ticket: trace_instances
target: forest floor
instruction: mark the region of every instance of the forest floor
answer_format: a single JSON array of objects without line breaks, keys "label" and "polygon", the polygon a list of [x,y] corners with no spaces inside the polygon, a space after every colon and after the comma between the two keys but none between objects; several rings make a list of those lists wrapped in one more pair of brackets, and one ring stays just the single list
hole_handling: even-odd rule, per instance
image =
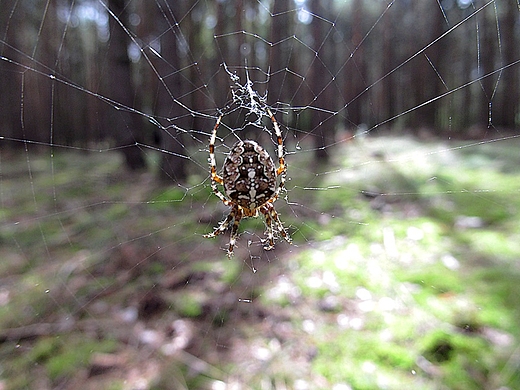
[{"label": "forest floor", "polygon": [[278,240],[275,251],[262,250],[263,225],[257,218],[243,221],[234,258],[224,256],[228,233],[212,240],[202,238],[225,215],[226,207],[212,194],[206,173],[192,176],[187,187],[159,187],[152,172],[135,175],[123,172],[118,154],[61,151],[20,153],[2,151],[0,193],[0,389],[381,389],[520,389],[520,196],[520,141],[477,143],[420,142],[411,138],[372,137],[337,146],[330,165],[312,173],[311,153],[289,154],[288,199],[280,198],[275,204],[294,241],[292,246]]}]

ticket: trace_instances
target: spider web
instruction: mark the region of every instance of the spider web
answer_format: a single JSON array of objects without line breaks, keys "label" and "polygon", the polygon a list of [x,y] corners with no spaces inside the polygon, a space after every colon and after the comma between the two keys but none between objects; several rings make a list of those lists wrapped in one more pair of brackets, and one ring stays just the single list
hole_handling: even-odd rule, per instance
[{"label": "spider web", "polygon": [[[452,176],[438,177],[431,164],[458,164],[458,155],[501,144],[515,144],[519,136],[509,128],[496,126],[497,106],[507,104],[506,81],[509,72],[519,72],[520,56],[508,57],[504,35],[512,33],[518,43],[518,10],[495,1],[442,1],[429,8],[404,1],[335,1],[328,4],[299,0],[281,5],[272,1],[230,2],[192,1],[176,8],[169,2],[128,1],[128,18],[113,12],[106,1],[44,1],[30,5],[23,1],[6,1],[2,6],[0,26],[0,75],[12,90],[1,102],[16,98],[18,133],[11,131],[12,118],[4,114],[0,131],[1,254],[4,259],[0,304],[10,312],[12,301],[25,310],[7,316],[0,361],[3,386],[15,376],[9,355],[16,352],[34,364],[35,377],[18,387],[42,388],[107,385],[111,380],[123,379],[125,388],[211,388],[262,382],[261,372],[280,363],[284,375],[292,370],[279,361],[290,358],[296,368],[289,387],[351,389],[343,375],[317,379],[310,371],[312,347],[298,343],[300,335],[312,334],[319,321],[304,320],[300,329],[289,332],[290,319],[269,311],[264,297],[283,297],[290,306],[302,296],[289,275],[300,266],[297,256],[310,256],[318,267],[336,250],[343,254],[339,264],[363,262],[381,284],[392,265],[358,253],[349,238],[371,224],[362,208],[341,204],[335,194],[353,191],[383,217],[398,209],[405,218],[421,213],[418,198],[455,203],[461,196],[500,211],[509,207],[490,195],[517,195],[518,187],[478,183],[463,189]],[[272,109],[283,134],[288,174],[285,193],[274,204],[295,242],[291,246],[279,239],[274,251],[263,251],[264,222],[259,218],[242,221],[233,261],[225,257],[229,234],[211,240],[203,239],[229,211],[211,192],[208,162],[210,133],[219,115],[223,115],[215,147],[218,168],[237,139],[256,139],[275,159],[277,139],[264,107]],[[126,36],[135,84],[152,93],[121,97],[107,89],[114,28]],[[389,58],[388,47],[410,27],[436,32],[427,12],[441,13],[442,34],[423,34]],[[102,135],[102,128],[115,117],[126,115],[126,144]],[[386,226],[374,241],[389,259],[398,257],[394,230]],[[62,354],[74,366],[68,370],[50,358],[69,344],[79,351],[90,348],[87,361]],[[120,153],[135,148],[143,154],[148,169],[129,173]],[[422,171],[429,192],[425,192],[395,172],[396,166],[415,174]],[[429,107],[437,104],[441,134],[421,125]],[[333,276],[310,272],[309,282],[334,291],[339,286]],[[437,54],[450,44],[461,50],[451,65],[442,67]],[[485,223],[481,218],[461,214],[456,223],[468,229]],[[414,77],[429,77],[438,87],[427,91],[416,91]],[[91,133],[82,138],[70,133],[63,124],[73,125],[83,121]],[[356,329],[364,319],[344,315],[347,329]],[[369,304],[368,290],[360,288],[355,293],[356,300]],[[426,230],[407,230],[407,240],[415,242]],[[135,118],[143,124],[143,138],[131,131]],[[201,373],[211,379],[203,384],[188,382]],[[179,180],[173,166],[184,166],[187,178]],[[397,300],[406,306],[409,292],[396,292]],[[28,39],[12,39],[20,25]],[[389,92],[388,84],[404,88],[401,95]],[[477,123],[470,132],[458,132],[468,122]],[[294,304],[303,319],[310,308]],[[414,384],[428,389],[425,378],[418,376]],[[173,48],[162,46],[161,37],[168,35]],[[514,371],[515,352],[504,369]],[[391,143],[396,128],[406,135]],[[457,261],[445,255],[442,261],[454,267]],[[217,20],[225,17],[235,25],[220,25]],[[31,267],[40,271],[37,276],[23,273]],[[70,334],[102,342],[82,342]],[[159,176],[167,176],[167,185],[159,185]],[[468,58],[470,72],[460,71]],[[363,371],[369,374],[374,367],[365,363]],[[483,94],[486,105],[474,104]],[[91,56],[101,63],[90,67]],[[81,56],[73,49],[81,42]],[[399,388],[385,381],[381,387]],[[388,96],[393,100],[386,105],[380,103]],[[105,55],[95,51],[105,44]],[[234,365],[230,370],[219,358]]]}]

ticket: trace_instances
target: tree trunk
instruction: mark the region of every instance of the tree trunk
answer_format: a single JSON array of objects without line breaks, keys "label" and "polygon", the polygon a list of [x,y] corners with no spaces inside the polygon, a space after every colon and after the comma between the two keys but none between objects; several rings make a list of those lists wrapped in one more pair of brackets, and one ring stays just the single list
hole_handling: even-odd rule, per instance
[{"label": "tree trunk", "polygon": [[[0,134],[7,138],[21,139],[23,135],[21,131],[20,120],[20,88],[21,80],[20,69],[15,65],[5,61],[0,61]],[[4,35],[5,43],[0,43],[0,56],[4,56],[11,59],[16,62],[21,62],[16,51],[11,48],[20,48],[21,34],[16,31],[23,31],[24,27],[19,17],[19,13],[0,12],[0,30]],[[16,2],[13,0],[1,5],[7,10],[11,9]],[[9,24],[9,29],[6,28]]]},{"label": "tree trunk", "polygon": [[[128,35],[114,18],[110,15],[110,38],[108,54],[110,71],[110,96],[116,103],[125,106],[120,110],[115,111],[111,118],[113,132],[112,136],[116,139],[116,147],[119,147],[125,158],[126,166],[131,170],[137,170],[145,167],[145,159],[140,145],[144,139],[142,118],[139,114],[131,112],[134,107],[135,90],[132,77],[130,60],[127,51],[130,40]],[[109,8],[124,26],[128,26],[128,14],[125,0],[109,0]]]},{"label": "tree trunk", "polygon": [[363,2],[360,0],[355,0],[352,4],[351,21],[350,19],[351,27],[350,45],[348,46],[352,52],[347,54],[354,55],[348,59],[347,65],[344,70],[347,74],[346,79],[346,86],[344,89],[347,94],[348,110],[348,119],[351,124],[357,127],[368,119],[363,117],[363,107],[367,99],[366,94],[359,95],[365,89],[366,71],[366,66],[364,58],[364,48],[361,44],[364,35],[363,26],[364,17]]},{"label": "tree trunk", "polygon": [[[503,71],[501,83],[502,92],[498,101],[500,102],[496,108],[495,123],[493,124],[509,128],[514,128],[516,124],[516,120],[518,109],[520,102],[520,94],[519,90],[520,86],[518,66],[514,66]],[[500,66],[506,66],[518,59],[518,44],[515,40],[515,25],[519,14],[517,6],[513,1],[507,1],[502,5],[506,8],[504,11],[504,16],[501,29],[503,34],[501,36],[503,44],[503,60]]]},{"label": "tree trunk", "polygon": [[[495,48],[497,39],[496,30],[494,23],[494,19],[490,12],[488,16],[485,9],[481,21],[480,54],[479,75],[486,75],[493,71],[496,58]],[[493,121],[493,117],[488,108],[493,102],[493,98],[497,75],[493,75],[483,78],[480,82],[480,84],[482,91],[478,112],[480,112],[479,125],[491,125]]]},{"label": "tree trunk", "polygon": [[[390,73],[393,69],[395,65],[395,45],[393,41],[394,37],[392,29],[394,23],[393,12],[388,12],[385,16],[382,22],[384,27],[384,33],[382,39],[381,77],[381,81],[380,96],[377,113],[378,113],[375,123],[379,123],[393,117],[398,112],[397,107],[397,99],[394,98],[394,91],[397,87],[395,83],[395,75]],[[386,3],[381,3],[383,11],[387,7]]]},{"label": "tree trunk", "polygon": [[[413,94],[413,104],[417,106],[427,102],[439,94],[441,82],[439,78],[441,68],[442,53],[443,51],[442,40],[430,46],[423,54],[422,52],[410,63],[413,64],[411,81]],[[412,50],[411,55],[413,55],[440,36],[442,36],[444,19],[439,6],[434,2],[421,4],[417,3],[416,6],[419,7],[418,13],[431,15],[426,26],[412,26],[416,29],[420,28],[425,30],[422,35],[418,38],[411,36],[411,43],[418,43],[420,44],[411,46]],[[415,132],[421,128],[435,129],[437,124],[436,121],[436,115],[441,101],[437,100],[418,108],[413,111],[411,124]]]},{"label": "tree trunk", "polygon": [[[314,107],[311,112],[311,133],[313,140],[315,151],[314,153],[315,159],[318,163],[328,163],[329,157],[326,148],[328,143],[327,137],[333,137],[334,131],[334,122],[331,118],[330,110],[334,108],[331,96],[332,89],[329,83],[331,79],[330,70],[326,60],[327,50],[325,30],[329,25],[319,18],[314,18],[310,26],[315,50],[318,51],[310,66],[310,80],[311,92],[315,100],[310,106]],[[327,17],[327,8],[322,6],[320,0],[311,0],[309,4],[310,11],[314,14]]]},{"label": "tree trunk", "polygon": [[155,113],[161,118],[166,119],[160,119],[165,128],[161,133],[161,147],[165,152],[162,157],[160,174],[160,178],[163,182],[170,183],[174,181],[178,183],[185,183],[187,178],[186,160],[183,156],[187,155],[182,135],[180,129],[188,127],[186,114],[188,114],[176,99],[184,95],[183,77],[180,71],[182,67],[182,59],[179,53],[178,43],[182,33],[177,24],[181,20],[177,17],[183,14],[182,2],[171,0],[165,0],[157,4],[165,9],[158,18],[167,24],[159,23],[157,35],[166,31],[161,37],[161,57],[157,61],[155,65],[158,72],[163,78],[159,80]]},{"label": "tree trunk", "polygon": [[288,13],[289,9],[289,2],[285,1],[274,1],[272,12],[274,16],[271,21],[270,33],[272,38],[269,40],[275,44],[269,48],[269,63],[270,71],[272,75],[269,80],[268,89],[269,94],[268,99],[271,105],[281,102],[287,102],[289,95],[288,73],[283,70],[289,65],[290,47],[291,43],[287,41],[282,40],[290,35],[290,29],[292,29],[291,20],[292,14]]}]

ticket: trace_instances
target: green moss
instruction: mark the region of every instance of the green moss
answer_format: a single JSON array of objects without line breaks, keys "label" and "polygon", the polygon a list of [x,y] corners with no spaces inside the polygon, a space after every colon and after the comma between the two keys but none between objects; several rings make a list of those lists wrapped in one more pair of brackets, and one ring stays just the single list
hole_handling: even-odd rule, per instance
[{"label": "green moss", "polygon": [[186,195],[186,190],[182,188],[169,188],[154,196],[153,199],[149,202],[149,206],[153,209],[160,210],[165,210],[170,209],[184,199]]},{"label": "green moss", "polygon": [[49,379],[53,382],[76,373],[79,369],[87,367],[90,363],[90,358],[93,353],[100,352],[108,353],[114,351],[117,347],[117,342],[114,340],[100,340],[88,339],[81,335],[70,334],[60,335],[39,338],[32,347],[24,353],[17,354],[13,354],[14,359],[8,369],[11,375],[7,385],[11,388],[17,388],[17,386],[26,386],[31,387],[36,378],[26,375],[35,367],[44,367]]},{"label": "green moss", "polygon": [[173,308],[177,314],[183,317],[197,317],[201,315],[203,311],[203,297],[193,293],[187,292],[177,292],[173,295],[172,295],[170,300]]},{"label": "green moss", "polygon": [[[500,387],[520,388],[520,378],[511,363],[520,338],[519,273],[517,261],[520,256],[520,201],[518,195],[518,145],[488,145],[462,149],[435,143],[419,143],[409,139],[370,138],[370,142],[348,146],[348,153],[338,153],[337,166],[322,175],[308,177],[309,168],[296,169],[309,155],[291,155],[288,203],[278,199],[276,206],[296,243],[265,254],[265,258],[227,259],[222,248],[228,240],[205,240],[200,236],[214,225],[204,222],[218,200],[212,195],[205,175],[192,176],[188,188],[146,188],[122,177],[117,158],[110,153],[56,156],[54,177],[48,173],[48,159],[34,154],[34,174],[32,183],[25,172],[26,160],[3,165],[3,203],[16,206],[1,210],[0,243],[6,282],[1,291],[9,293],[0,307],[0,328],[54,322],[58,316],[73,314],[85,319],[105,305],[126,305],[134,301],[136,288],[159,288],[176,315],[193,318],[205,333],[207,348],[225,344],[222,334],[249,337],[239,343],[282,344],[244,383],[253,388],[283,383],[289,389],[300,376],[317,388],[346,383],[354,389],[423,390],[452,389],[469,390]],[[73,377],[78,370],[87,366],[93,351],[114,351],[119,345],[114,341],[93,339],[79,328],[70,333],[15,343],[5,342],[0,347],[3,374],[10,388],[31,388],[35,375],[51,381],[51,387]],[[209,291],[222,289],[253,298],[250,306],[214,306],[210,316],[202,315]],[[243,220],[238,247],[246,249],[252,239],[251,255],[257,256],[264,227],[261,219]],[[205,277],[181,288],[169,290],[160,284],[163,273],[178,266],[187,276],[201,272]],[[132,277],[120,288],[118,271],[105,271],[122,257],[132,266]],[[179,365],[177,378],[201,387],[205,374],[192,374]],[[465,227],[456,222],[466,216],[479,218],[483,226]],[[508,343],[494,345],[488,339],[487,332],[502,334]],[[250,370],[220,362],[233,374],[249,375]],[[285,293],[268,291],[283,274]],[[167,374],[156,388],[168,388],[174,379]],[[368,189],[382,194],[375,199],[365,195]],[[322,303],[330,298],[336,303],[331,309]],[[456,259],[455,266],[443,264],[446,258]],[[216,342],[210,338],[213,330],[222,338]],[[169,322],[170,311],[157,319]],[[252,260],[259,273],[251,274]]]},{"label": "green moss", "polygon": [[60,344],[59,350],[46,360],[44,364],[52,381],[61,377],[65,377],[72,374],[82,367],[87,367],[90,362],[91,355],[96,352],[111,352],[115,350],[117,344],[115,340],[68,340],[65,343],[61,340],[58,341]]},{"label": "green moss", "polygon": [[479,230],[468,230],[460,233],[455,237],[468,246],[474,252],[483,257],[499,258],[508,261],[516,261],[520,252],[520,238],[512,237],[503,230],[477,229]]}]

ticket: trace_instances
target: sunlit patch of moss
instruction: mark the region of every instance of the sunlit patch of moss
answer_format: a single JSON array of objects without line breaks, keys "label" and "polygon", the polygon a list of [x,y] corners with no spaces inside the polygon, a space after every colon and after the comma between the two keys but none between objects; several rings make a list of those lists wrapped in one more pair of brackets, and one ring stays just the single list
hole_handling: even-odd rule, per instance
[{"label": "sunlit patch of moss", "polygon": [[171,302],[172,308],[177,314],[183,317],[197,317],[201,315],[203,311],[203,305],[205,297],[201,294],[198,294],[190,291],[182,292],[176,291],[175,294],[169,294],[169,301]]},{"label": "sunlit patch of moss", "polygon": [[325,248],[307,251],[301,254],[298,271],[293,274],[293,280],[306,296],[309,295],[314,297],[321,298],[330,291],[337,293],[349,291],[352,295],[356,287],[367,283],[369,276],[366,268],[360,267],[356,261],[356,257],[361,262],[360,252],[356,245],[351,245],[346,248],[328,249]]},{"label": "sunlit patch of moss", "polygon": [[462,292],[465,287],[458,272],[449,270],[441,264],[435,264],[427,265],[415,264],[417,265],[408,271],[401,270],[400,274],[401,281],[406,282],[413,283],[420,287],[423,290],[415,296],[424,296],[450,294],[456,294]]},{"label": "sunlit patch of moss", "polygon": [[437,366],[442,377],[442,382],[450,388],[473,389],[481,389],[483,384],[490,381],[490,375],[496,368],[496,362],[492,357],[490,346],[488,342],[482,338],[474,335],[455,332],[448,332],[440,330],[436,330],[425,336],[421,339],[422,352],[427,361]]},{"label": "sunlit patch of moss", "polygon": [[105,212],[105,217],[110,221],[125,217],[129,210],[127,205],[123,203],[115,203],[109,206]]},{"label": "sunlit patch of moss", "polygon": [[518,191],[512,183],[517,182],[520,178],[505,177],[493,171],[485,170],[465,170],[462,175],[460,168],[455,169],[451,167],[437,173],[434,180],[429,181],[425,192],[434,194],[429,202],[432,215],[443,216],[452,223],[458,216],[478,216],[486,224],[494,224],[506,221],[511,217],[513,209],[519,207],[520,203],[509,195]]},{"label": "sunlit patch of moss", "polygon": [[147,274],[153,277],[154,276],[158,276],[162,275],[165,271],[165,265],[159,262],[155,261],[154,261],[150,263],[148,268],[147,269]]},{"label": "sunlit patch of moss", "polygon": [[151,389],[167,389],[171,388],[178,389],[212,389],[212,384],[215,380],[211,374],[210,370],[193,370],[193,368],[188,365],[182,364],[175,360],[167,365],[165,369],[161,371],[161,377],[157,379],[156,383],[154,383]]},{"label": "sunlit patch of moss", "polygon": [[124,390],[125,388],[125,384],[123,380],[113,380],[107,383],[106,382],[107,390]]},{"label": "sunlit patch of moss", "polygon": [[[21,351],[12,351],[13,359],[8,368],[10,374],[7,383],[8,388],[15,388],[19,385],[22,378],[25,378],[25,386],[33,386],[30,384],[35,382],[34,376],[29,376],[25,374],[38,366],[43,368],[51,381],[53,382],[77,372],[79,369],[89,367],[91,354],[98,352],[113,352],[117,347],[117,341],[108,339],[102,340],[86,339],[84,335],[66,334],[53,336],[42,337],[24,353]],[[45,378],[39,377],[40,383]]]},{"label": "sunlit patch of moss", "polygon": [[320,343],[319,350],[313,364],[314,369],[323,375],[332,383],[347,383],[356,389],[372,389],[377,388],[400,389],[407,384],[411,387],[415,380],[411,374],[406,380],[406,374],[403,378],[398,374],[400,370],[404,373],[413,371],[415,364],[415,357],[411,349],[392,343],[382,341],[369,332],[347,330],[327,342]]},{"label": "sunlit patch of moss", "polygon": [[87,367],[90,362],[91,355],[96,352],[113,352],[117,345],[116,340],[94,340],[76,339],[72,338],[71,340],[58,340],[59,346],[57,351],[43,360],[45,366],[51,380],[55,380],[61,377],[65,377],[75,372],[82,367]]},{"label": "sunlit patch of moss", "polygon": [[512,265],[502,265],[491,268],[489,267],[478,269],[471,279],[471,289],[476,303],[481,307],[480,316],[483,322],[499,329],[504,329],[515,334],[520,340],[520,334],[518,328],[518,324],[520,320],[520,311],[518,307],[518,298],[520,295],[520,285],[518,281],[520,277],[520,272],[516,266]]},{"label": "sunlit patch of moss", "polygon": [[18,279],[17,284],[9,288],[9,300],[5,307],[5,315],[0,317],[0,328],[14,328],[39,321],[47,316],[55,308],[55,304],[50,295],[50,288],[54,286],[54,282],[49,282],[46,275],[39,275],[32,273],[26,273]]},{"label": "sunlit patch of moss", "polygon": [[517,261],[520,253],[520,239],[513,239],[503,231],[499,230],[479,229],[474,229],[458,233],[456,237],[463,243],[467,245],[472,251],[484,257],[499,258],[508,261]]},{"label": "sunlit patch of moss", "polygon": [[186,190],[182,188],[174,187],[164,190],[160,193],[154,196],[152,200],[148,202],[149,206],[153,209],[160,210],[165,210],[170,209],[176,205],[185,198],[186,194]]},{"label": "sunlit patch of moss", "polygon": [[224,251],[222,251],[222,257],[225,259],[219,265],[219,270],[221,271],[219,280],[228,285],[235,283],[238,279],[240,274],[244,269],[244,265],[242,262],[230,260],[227,258]]}]

